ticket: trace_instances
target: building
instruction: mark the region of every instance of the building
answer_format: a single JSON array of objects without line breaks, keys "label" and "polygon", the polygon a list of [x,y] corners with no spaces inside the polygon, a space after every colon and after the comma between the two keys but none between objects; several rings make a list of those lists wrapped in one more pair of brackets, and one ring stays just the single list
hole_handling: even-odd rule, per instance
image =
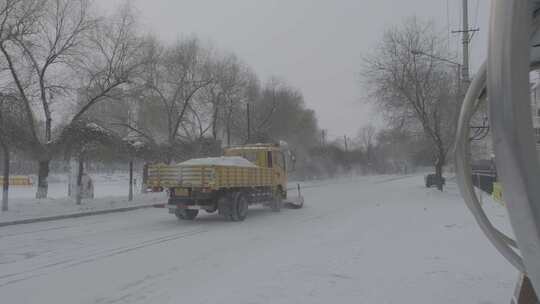
[{"label": "building", "polygon": [[540,144],[540,79],[538,79],[535,83],[531,84],[531,103],[533,127],[535,131],[535,140],[537,144]]}]

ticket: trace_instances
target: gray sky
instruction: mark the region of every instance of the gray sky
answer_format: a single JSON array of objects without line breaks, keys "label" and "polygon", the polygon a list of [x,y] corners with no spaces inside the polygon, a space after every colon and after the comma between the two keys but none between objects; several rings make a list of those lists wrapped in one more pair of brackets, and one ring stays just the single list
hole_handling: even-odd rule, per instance
[{"label": "gray sky", "polygon": [[[441,35],[447,36],[447,20],[450,19],[450,29],[459,29],[461,22],[461,0],[263,0],[132,0],[140,12],[144,28],[167,41],[172,41],[181,36],[195,34],[204,41],[211,41],[217,48],[233,52],[254,69],[263,81],[272,76],[280,77],[301,90],[308,106],[316,111],[320,126],[328,130],[330,137],[355,136],[360,127],[370,122],[378,123],[377,114],[366,106],[359,82],[359,72],[363,54],[370,52],[388,26],[398,24],[406,17],[414,15],[435,20],[441,26]],[[470,20],[471,26],[479,26],[482,30],[472,41],[472,70],[476,69],[485,53],[489,0],[469,0]],[[103,9],[112,9],[119,0],[96,0]],[[457,35],[451,34],[450,48],[455,50],[460,47]]]}]

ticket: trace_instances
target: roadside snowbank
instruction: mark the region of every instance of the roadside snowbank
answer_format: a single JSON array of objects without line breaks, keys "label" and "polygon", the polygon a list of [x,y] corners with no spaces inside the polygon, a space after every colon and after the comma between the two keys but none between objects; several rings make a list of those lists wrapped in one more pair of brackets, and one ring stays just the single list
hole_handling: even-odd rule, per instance
[{"label": "roadside snowbank", "polygon": [[167,198],[165,193],[156,193],[140,194],[140,185],[134,186],[134,201],[128,202],[127,198],[129,181],[127,174],[96,174],[91,176],[94,183],[95,195],[95,199],[83,199],[82,205],[76,205],[72,198],[67,197],[67,177],[63,175],[56,175],[52,182],[49,183],[49,194],[47,199],[39,200],[35,199],[36,187],[14,186],[10,187],[10,193],[9,211],[5,212],[0,212],[0,222],[4,222],[36,218],[97,211],[161,203],[165,202]]},{"label": "roadside snowbank", "polygon": [[5,212],[0,212],[0,222],[4,222],[22,220],[45,217],[97,211],[130,207],[147,205],[149,206],[155,204],[166,202],[166,193],[150,193],[144,194],[136,195],[132,201],[128,203],[127,196],[112,196],[95,199],[84,199],[81,205],[76,205],[73,199],[69,198],[36,200],[38,199],[14,199],[10,200],[9,211]]}]

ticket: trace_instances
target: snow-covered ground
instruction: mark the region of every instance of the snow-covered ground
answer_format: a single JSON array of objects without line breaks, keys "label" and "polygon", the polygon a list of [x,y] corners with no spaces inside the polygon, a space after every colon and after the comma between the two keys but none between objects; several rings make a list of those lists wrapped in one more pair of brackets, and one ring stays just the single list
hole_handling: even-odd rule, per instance
[{"label": "snow-covered ground", "polygon": [[10,221],[77,213],[83,212],[121,208],[125,207],[145,205],[149,205],[166,202],[166,193],[160,193],[140,194],[140,182],[134,189],[134,201],[128,202],[129,179],[127,174],[102,175],[94,174],[92,176],[95,192],[95,199],[84,199],[81,205],[76,205],[74,199],[67,197],[67,176],[60,175],[50,178],[48,199],[40,200],[35,200],[36,187],[14,186],[10,187],[10,196],[9,211],[5,212],[0,212],[0,223]]},{"label": "snow-covered ground", "polygon": [[[95,197],[98,198],[126,195],[127,197],[129,181],[128,173],[117,173],[113,174],[90,174],[93,181],[95,192]],[[68,175],[53,175],[49,177],[49,186],[48,197],[51,199],[62,199],[67,196],[68,188]],[[29,187],[23,186],[10,186],[10,198],[17,199],[31,199],[35,198],[36,188],[35,182],[34,185]],[[140,192],[140,176],[136,175],[134,177],[137,184],[135,192]],[[34,177],[31,179],[35,180],[38,179]]]},{"label": "snow-covered ground", "polygon": [[[317,183],[304,188],[306,204],[303,209],[274,213],[264,208],[253,208],[244,222],[236,223],[226,222],[216,215],[203,215],[193,222],[178,221],[162,209],[145,209],[131,212],[0,228],[0,302],[5,303],[368,303],[482,303],[508,303],[518,274],[492,247],[477,227],[461,200],[456,186],[450,181],[445,193],[423,187],[422,175],[406,177],[373,176]],[[503,230],[508,230],[504,208],[486,201],[486,209]]]}]

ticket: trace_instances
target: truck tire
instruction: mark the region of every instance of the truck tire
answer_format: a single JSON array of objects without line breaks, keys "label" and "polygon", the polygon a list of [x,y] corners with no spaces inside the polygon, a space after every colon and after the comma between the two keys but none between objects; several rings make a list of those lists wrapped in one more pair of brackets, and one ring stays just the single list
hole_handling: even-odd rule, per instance
[{"label": "truck tire", "polygon": [[226,219],[229,220],[231,219],[231,201],[229,195],[225,194],[224,194],[218,199],[217,203],[218,205],[218,213]]},{"label": "truck tire", "polygon": [[216,204],[218,203],[214,204],[209,208],[208,208],[204,210],[208,213],[213,213],[217,211],[218,209],[218,205]]},{"label": "truck tire", "polygon": [[175,215],[176,215],[178,219],[185,220],[193,220],[197,217],[199,210],[185,209],[178,209],[175,211]]},{"label": "truck tire", "polygon": [[218,200],[218,208],[219,214],[223,216],[226,219],[232,221],[243,221],[247,216],[248,207],[249,203],[246,196],[240,192],[236,192],[232,194],[226,194],[222,196]]},{"label": "truck tire", "polygon": [[247,215],[249,204],[247,197],[240,192],[236,192],[233,196],[233,202],[231,208],[231,220],[234,221],[244,221],[247,216]]},{"label": "truck tire", "polygon": [[217,202],[218,208],[218,213],[228,220],[232,220],[231,216],[232,210],[232,202],[231,198],[229,194],[224,194],[220,196]]}]

